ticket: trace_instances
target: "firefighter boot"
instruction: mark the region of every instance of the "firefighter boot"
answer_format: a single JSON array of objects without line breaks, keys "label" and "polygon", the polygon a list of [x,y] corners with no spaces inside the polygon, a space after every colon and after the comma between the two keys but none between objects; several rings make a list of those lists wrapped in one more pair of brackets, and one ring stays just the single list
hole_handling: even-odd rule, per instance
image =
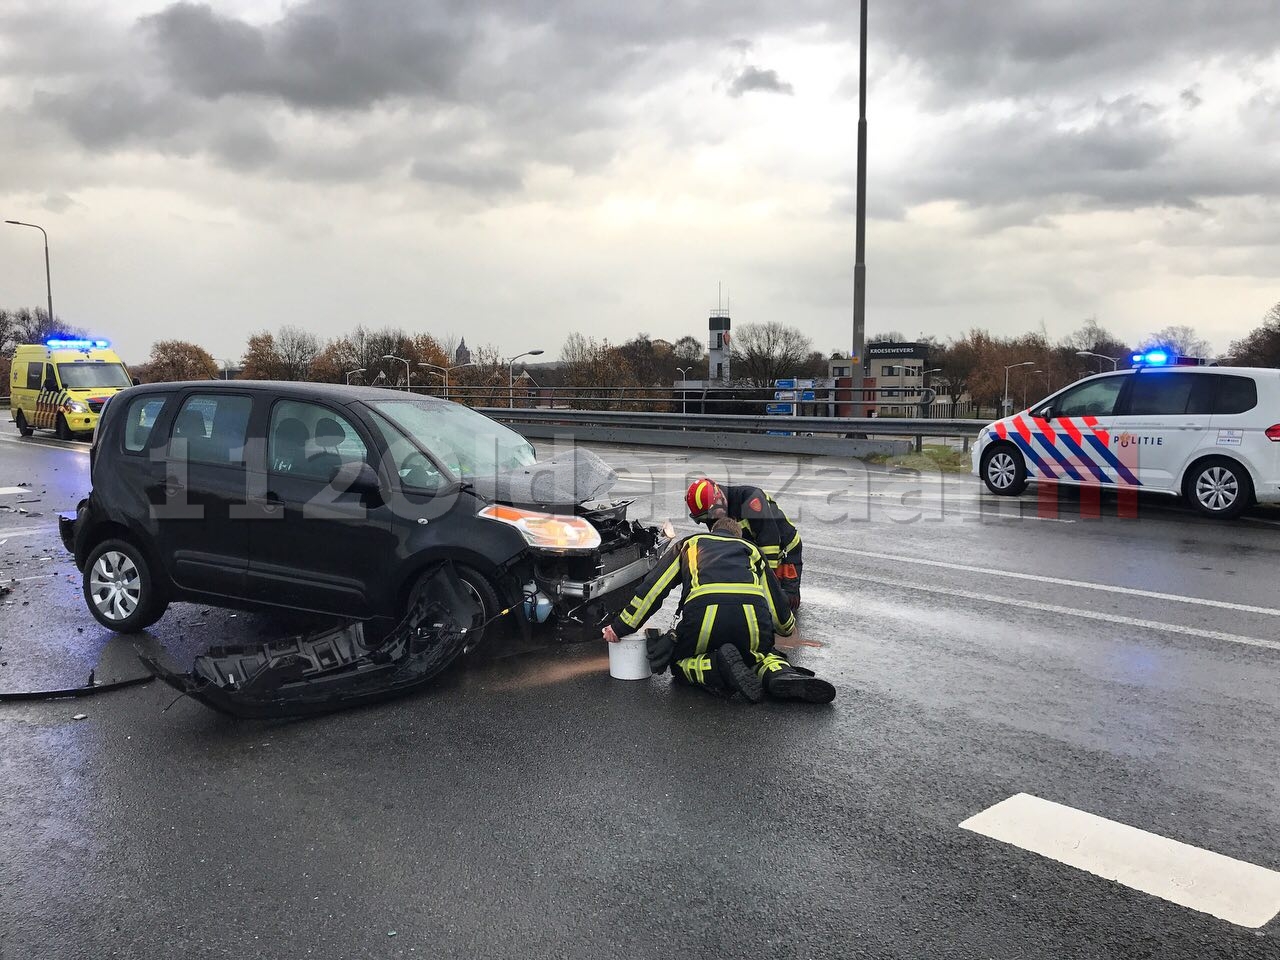
[{"label": "firefighter boot", "polygon": [[817,677],[812,671],[792,665],[776,654],[770,653],[765,655],[757,654],[757,672],[761,678],[763,688],[770,698],[780,700],[793,700],[823,704],[830,703],[835,699],[836,691],[832,684]]},{"label": "firefighter boot", "polygon": [[718,695],[728,697],[740,692],[749,702],[760,702],[764,695],[760,680],[743,661],[737,648],[730,645],[720,647],[710,655],[695,655],[674,662],[672,672],[677,681],[702,688]]}]

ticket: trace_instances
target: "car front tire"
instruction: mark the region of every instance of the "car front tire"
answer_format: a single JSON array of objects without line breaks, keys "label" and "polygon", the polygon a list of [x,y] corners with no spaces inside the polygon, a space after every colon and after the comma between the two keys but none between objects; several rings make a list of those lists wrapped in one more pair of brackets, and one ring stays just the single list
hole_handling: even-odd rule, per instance
[{"label": "car front tire", "polygon": [[1183,484],[1183,495],[1201,515],[1219,519],[1234,519],[1239,517],[1253,502],[1253,485],[1247,469],[1237,462],[1226,457],[1215,457],[1198,462],[1188,471]]},{"label": "car front tire", "polygon": [[66,441],[74,439],[74,435],[64,415],[59,414],[57,418],[55,432],[58,439]]},{"label": "car front tire", "polygon": [[26,437],[32,437],[34,430],[28,423],[23,412],[24,411],[18,410],[15,416],[15,424],[21,436]]},{"label": "car front tire", "polygon": [[992,493],[999,496],[1019,496],[1025,489],[1028,483],[1025,462],[1021,454],[1011,443],[995,443],[984,452],[980,462],[980,473],[985,484]]},{"label": "car front tire", "polygon": [[147,559],[134,545],[123,540],[111,539],[99,544],[89,554],[83,568],[82,579],[84,597],[91,613],[100,624],[118,633],[132,633],[140,631],[156,622],[166,612],[168,601],[159,590]]}]

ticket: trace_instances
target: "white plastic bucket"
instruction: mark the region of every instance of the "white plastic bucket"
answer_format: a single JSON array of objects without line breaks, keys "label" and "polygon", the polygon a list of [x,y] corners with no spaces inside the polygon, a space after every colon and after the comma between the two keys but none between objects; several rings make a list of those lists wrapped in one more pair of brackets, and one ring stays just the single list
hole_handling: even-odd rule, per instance
[{"label": "white plastic bucket", "polygon": [[622,680],[641,680],[651,677],[645,638],[641,635],[621,639],[617,642],[608,644],[609,650],[609,668],[611,677]]}]

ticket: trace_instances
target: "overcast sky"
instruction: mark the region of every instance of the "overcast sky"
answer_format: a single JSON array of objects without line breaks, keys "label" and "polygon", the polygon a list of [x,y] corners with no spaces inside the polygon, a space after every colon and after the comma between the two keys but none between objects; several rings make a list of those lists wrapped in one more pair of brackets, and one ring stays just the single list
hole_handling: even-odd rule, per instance
[{"label": "overcast sky", "polygon": [[[605,0],[302,0],[298,2],[145,3],[138,0],[2,0],[0,10],[0,217],[36,221],[50,230],[55,309],[69,321],[116,340],[127,359],[141,359],[158,336],[192,338],[221,358],[239,356],[249,331],[297,322],[329,337],[360,322],[458,334],[514,353],[539,346],[554,355],[570,330],[606,337],[704,335],[719,281],[728,289],[735,323],[776,319],[800,325],[821,350],[848,346],[851,317],[857,101],[857,20],[853,0],[610,3]],[[1167,323],[1191,324],[1222,350],[1280,298],[1280,0],[871,0],[868,328],[950,336],[976,324],[1004,334],[1043,326],[1058,338],[1090,315],[1131,341]],[[38,232],[0,226],[0,306],[40,305],[45,297]]]}]

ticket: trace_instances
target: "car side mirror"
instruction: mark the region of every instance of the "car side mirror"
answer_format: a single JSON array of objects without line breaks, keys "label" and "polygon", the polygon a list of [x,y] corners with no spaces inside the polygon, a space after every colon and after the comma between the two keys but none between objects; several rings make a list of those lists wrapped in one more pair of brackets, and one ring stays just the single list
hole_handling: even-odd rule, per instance
[{"label": "car side mirror", "polygon": [[141,385],[141,380],[136,377],[132,377],[131,380],[133,386],[137,386]]},{"label": "car side mirror", "polygon": [[47,378],[44,382],[42,389],[45,391],[54,392],[58,391],[59,388],[56,382],[53,378]]},{"label": "car side mirror", "polygon": [[331,483],[339,489],[366,497],[381,496],[381,485],[377,472],[366,462],[361,461],[357,463],[346,463],[335,470]]}]

